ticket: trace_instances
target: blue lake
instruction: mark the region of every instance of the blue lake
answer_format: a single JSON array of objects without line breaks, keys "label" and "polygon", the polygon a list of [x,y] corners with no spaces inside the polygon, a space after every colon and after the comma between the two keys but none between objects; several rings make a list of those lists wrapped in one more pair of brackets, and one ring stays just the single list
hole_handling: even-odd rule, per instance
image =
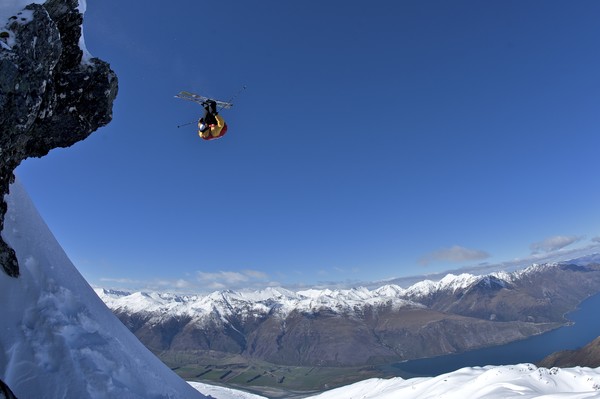
[{"label": "blue lake", "polygon": [[566,316],[574,324],[560,328],[544,334],[508,344],[456,354],[416,360],[393,364],[393,373],[404,378],[418,376],[433,376],[456,370],[464,367],[526,363],[535,363],[554,352],[570,349],[576,349],[587,344],[600,335],[600,318],[597,311],[600,307],[600,293],[585,300],[578,309]]}]

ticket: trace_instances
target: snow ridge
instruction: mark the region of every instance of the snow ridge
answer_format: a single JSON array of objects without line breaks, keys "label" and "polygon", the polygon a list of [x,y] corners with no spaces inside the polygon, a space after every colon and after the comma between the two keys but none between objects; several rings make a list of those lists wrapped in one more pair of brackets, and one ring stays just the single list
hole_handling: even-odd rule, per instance
[{"label": "snow ridge", "polygon": [[294,292],[281,288],[268,288],[264,290],[251,292],[221,291],[214,292],[206,296],[194,295],[180,295],[138,292],[130,293],[96,288],[94,292],[114,311],[119,311],[131,313],[149,313],[174,316],[189,316],[195,318],[203,318],[215,314],[225,317],[236,315],[244,317],[255,316],[272,312],[284,318],[293,311],[314,312],[326,308],[342,314],[348,314],[369,305],[376,306],[382,304],[389,304],[395,307],[404,307],[408,306],[421,307],[420,304],[401,298],[397,295],[393,296],[382,290],[371,291],[365,288],[361,288],[346,290],[311,290]]},{"label": "snow ridge", "polygon": [[360,313],[365,307],[391,306],[397,309],[405,307],[425,307],[421,301],[439,293],[454,293],[468,288],[481,282],[490,286],[495,283],[505,286],[533,274],[560,265],[556,264],[534,265],[523,270],[510,273],[504,272],[496,272],[480,276],[464,273],[459,275],[449,274],[438,281],[424,280],[406,288],[391,284],[372,290],[362,287],[347,289],[309,289],[295,292],[281,287],[271,287],[258,291],[218,291],[205,295],[183,295],[147,292],[132,292],[118,291],[96,288],[94,292],[114,311],[128,313],[141,313],[152,314],[158,317],[177,316],[185,316],[199,320],[216,316],[226,321],[229,316],[253,317],[273,313],[283,318],[294,311],[310,313],[326,310],[340,314]]},{"label": "snow ridge", "polygon": [[467,398],[471,399],[546,398],[562,398],[579,399],[600,397],[600,369],[593,369],[577,367],[566,369],[551,368],[553,369],[539,368],[531,364],[520,364],[512,366],[469,367],[435,377],[406,379],[399,378],[367,380],[333,390],[312,397],[309,399],[340,399],[345,398],[380,399],[391,399],[395,398],[412,399],[438,398],[459,399]]}]

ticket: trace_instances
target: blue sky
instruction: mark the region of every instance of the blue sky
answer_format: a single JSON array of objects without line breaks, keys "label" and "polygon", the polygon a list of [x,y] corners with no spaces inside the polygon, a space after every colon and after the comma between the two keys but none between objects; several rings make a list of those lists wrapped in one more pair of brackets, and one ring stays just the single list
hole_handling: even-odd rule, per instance
[{"label": "blue sky", "polygon": [[[517,260],[525,266],[533,259],[600,244],[600,186],[597,182],[600,115],[600,54],[598,50],[600,3],[593,1],[307,1],[223,1],[133,2],[88,0],[84,29],[88,51],[110,63],[121,81],[112,123],[69,149],[53,150],[46,158],[26,160],[16,172],[56,236],[80,271],[94,285],[119,288],[203,291],[221,288],[251,288],[267,285],[302,286],[329,283],[351,284]],[[199,139],[193,125],[177,128],[201,115],[201,107],[172,97],[182,89],[227,100],[245,85],[232,110],[221,112],[230,127],[226,137],[209,143]]]}]

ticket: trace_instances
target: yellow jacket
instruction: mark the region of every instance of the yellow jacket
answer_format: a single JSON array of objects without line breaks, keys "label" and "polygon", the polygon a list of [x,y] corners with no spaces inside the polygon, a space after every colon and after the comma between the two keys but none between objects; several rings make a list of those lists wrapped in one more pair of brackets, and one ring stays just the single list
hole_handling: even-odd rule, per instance
[{"label": "yellow jacket", "polygon": [[[199,135],[202,139],[208,140],[215,139],[221,137],[225,134],[227,130],[227,126],[223,118],[219,115],[214,115],[217,121],[217,125],[209,125],[209,128],[204,131],[198,131]],[[198,125],[200,129],[200,121]]]}]

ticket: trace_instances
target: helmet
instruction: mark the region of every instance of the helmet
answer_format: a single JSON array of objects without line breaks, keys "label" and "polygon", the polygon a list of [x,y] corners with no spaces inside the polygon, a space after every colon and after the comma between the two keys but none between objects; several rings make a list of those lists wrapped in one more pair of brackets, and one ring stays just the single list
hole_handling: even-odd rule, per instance
[{"label": "helmet", "polygon": [[198,126],[198,127],[201,132],[205,132],[203,131],[207,130],[207,125],[205,123],[201,122],[200,122]]}]

